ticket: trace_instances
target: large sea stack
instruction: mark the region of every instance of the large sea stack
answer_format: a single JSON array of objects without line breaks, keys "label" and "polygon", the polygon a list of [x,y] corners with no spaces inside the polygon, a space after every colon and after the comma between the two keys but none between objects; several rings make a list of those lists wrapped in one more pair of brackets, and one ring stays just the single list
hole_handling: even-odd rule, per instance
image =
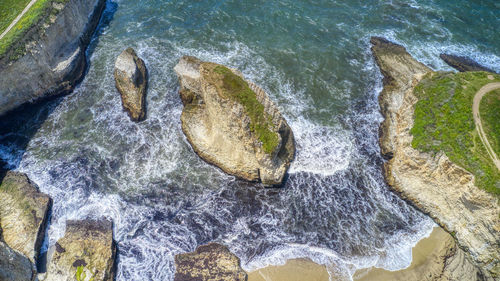
[{"label": "large sea stack", "polygon": [[181,117],[182,129],[193,148],[204,160],[217,166],[226,172],[249,181],[260,181],[267,186],[277,185],[281,184],[295,154],[294,137],[291,129],[267,94],[258,86],[244,79],[240,72],[215,63],[204,62],[194,57],[186,56],[181,58],[175,69],[180,81],[180,94],[184,107]]}]

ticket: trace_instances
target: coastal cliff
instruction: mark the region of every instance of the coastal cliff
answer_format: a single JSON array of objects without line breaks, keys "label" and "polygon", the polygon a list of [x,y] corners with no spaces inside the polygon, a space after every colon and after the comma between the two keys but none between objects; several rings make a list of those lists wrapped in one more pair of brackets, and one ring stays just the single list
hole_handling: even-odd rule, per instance
[{"label": "coastal cliff", "polygon": [[70,0],[66,1],[53,1],[51,13],[43,16],[41,21],[33,25],[28,32],[5,53],[0,58],[0,115],[3,115],[9,111],[25,103],[71,91],[82,77],[84,73],[86,65],[85,51],[98,24],[101,14],[105,7],[105,0]]},{"label": "coastal cliff", "polygon": [[394,191],[432,218],[455,238],[460,248],[464,250],[481,271],[484,279],[497,278],[500,274],[500,252],[499,247],[500,209],[495,196],[475,186],[474,175],[449,160],[446,154],[442,152],[434,154],[418,150],[412,147],[412,136],[410,132],[414,123],[414,107],[418,100],[414,93],[415,88],[425,75],[433,71],[412,58],[402,46],[394,44],[382,38],[371,38],[373,55],[384,77],[383,81],[384,87],[379,97],[380,108],[385,119],[380,126],[380,145],[382,153],[387,160],[384,165],[384,173],[387,182]]}]

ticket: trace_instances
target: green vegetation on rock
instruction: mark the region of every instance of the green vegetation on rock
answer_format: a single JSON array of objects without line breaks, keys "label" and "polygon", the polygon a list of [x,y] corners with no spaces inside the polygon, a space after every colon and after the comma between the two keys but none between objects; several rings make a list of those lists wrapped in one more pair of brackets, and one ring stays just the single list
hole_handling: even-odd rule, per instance
[{"label": "green vegetation on rock", "polygon": [[[30,30],[38,25],[49,23],[51,19],[51,16],[57,15],[59,11],[53,4],[63,4],[70,0],[38,0],[23,16],[17,23],[0,41],[0,57],[4,56],[11,48],[15,48],[8,59],[15,60],[22,56],[25,52],[25,45],[22,40]],[[14,13],[14,9],[18,10],[17,14],[13,15],[11,20],[6,24],[5,28],[10,24],[25,7],[26,5],[18,9],[13,7],[13,3],[17,1],[7,0],[0,0],[7,2],[6,4],[13,9],[11,13]],[[2,26],[4,20],[2,17]],[[18,1],[23,3],[24,1]],[[26,3],[30,1],[26,1]]]},{"label": "green vegetation on rock", "polygon": [[[75,276],[77,281],[86,281],[86,273],[84,271],[84,266],[78,266],[77,269],[76,274]],[[93,276],[87,281],[93,281],[95,277]]]},{"label": "green vegetation on rock", "polygon": [[[472,112],[473,97],[480,88],[488,83],[500,81],[500,76],[484,72],[445,73],[439,72],[426,75],[416,87],[414,93],[418,100],[415,106],[415,116],[414,125],[410,132],[413,136],[412,146],[422,151],[436,153],[443,151],[451,161],[471,172],[475,177],[475,185],[493,194],[500,195],[500,175],[482,143],[475,127]],[[494,112],[493,116],[498,116],[498,103],[493,103],[481,109],[489,113]],[[498,122],[494,122],[498,117],[492,121],[495,127],[491,127],[490,133],[498,127]],[[488,79],[488,75],[493,75],[494,80]]]},{"label": "green vegetation on rock", "polygon": [[258,138],[262,143],[263,150],[269,154],[273,152],[278,145],[279,139],[278,134],[273,131],[274,125],[271,120],[271,116],[265,112],[265,108],[257,99],[255,92],[250,89],[248,83],[242,78],[234,73],[226,67],[219,65],[211,64],[207,68],[214,74],[223,76],[218,79],[218,80],[222,81],[222,85],[218,85],[224,96],[237,102],[243,106],[247,114],[250,118],[250,130],[255,133]]},{"label": "green vegetation on rock", "polygon": [[486,135],[493,149],[497,155],[500,155],[500,90],[495,90],[488,93],[482,98],[480,106],[480,112],[482,125]]}]

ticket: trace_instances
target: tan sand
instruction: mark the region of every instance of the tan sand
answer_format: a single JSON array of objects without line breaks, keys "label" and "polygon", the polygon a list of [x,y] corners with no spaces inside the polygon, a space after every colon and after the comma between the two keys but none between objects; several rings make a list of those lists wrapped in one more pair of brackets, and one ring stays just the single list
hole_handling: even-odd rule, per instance
[{"label": "tan sand", "polygon": [[437,270],[442,270],[443,265],[440,257],[444,244],[451,238],[449,234],[445,232],[442,228],[436,227],[428,238],[425,238],[418,242],[416,246],[412,250],[412,263],[408,268],[397,271],[388,271],[383,269],[372,267],[373,268],[359,270],[353,275],[353,280],[358,281],[373,281],[410,280],[421,280],[424,275]]},{"label": "tan sand", "polygon": [[[373,267],[356,271],[353,277],[354,281],[375,281],[420,280],[420,278],[431,271],[440,270],[442,267],[440,255],[444,244],[450,239],[450,235],[441,228],[437,226],[428,238],[425,238],[418,242],[416,246],[412,249],[412,263],[408,268],[397,271],[390,271]],[[248,277],[248,281],[329,281],[329,275],[324,265],[319,265],[308,259],[293,259],[281,266],[270,266],[250,272]],[[338,281],[335,277],[332,281]]]},{"label": "tan sand", "polygon": [[248,273],[248,281],[329,281],[329,275],[324,265],[319,265],[308,259],[290,259],[285,265],[279,266],[270,266]]}]

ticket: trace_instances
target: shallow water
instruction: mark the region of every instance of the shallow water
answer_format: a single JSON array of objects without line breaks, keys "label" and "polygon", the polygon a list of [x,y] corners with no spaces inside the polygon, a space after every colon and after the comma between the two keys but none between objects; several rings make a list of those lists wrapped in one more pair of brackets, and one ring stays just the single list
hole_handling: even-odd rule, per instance
[{"label": "shallow water", "polygon": [[[55,200],[46,246],[53,245],[64,233],[65,221],[69,219],[107,217],[113,220],[119,255],[117,280],[173,280],[173,254],[194,250],[197,245],[216,240],[226,245],[241,258],[243,267],[250,270],[269,264],[283,264],[288,258],[309,257],[348,279],[355,269],[376,266],[394,270],[409,266],[411,259],[411,247],[432,230],[433,222],[390,192],[382,177],[377,135],[381,117],[376,97],[381,89],[381,76],[369,51],[369,36],[379,35],[401,43],[418,59],[436,69],[449,70],[437,56],[443,51],[467,55],[496,70],[500,70],[500,34],[494,28],[500,26],[500,5],[495,1],[379,1],[367,5],[366,1],[154,1],[110,1],[89,52],[90,64],[87,76],[71,95],[25,109],[22,114],[3,121],[0,127],[0,155],[10,167],[24,172]],[[280,189],[269,189],[240,181],[203,162],[191,149],[180,129],[181,103],[173,67],[182,55],[191,55],[237,68],[248,78],[263,87],[276,103],[292,128],[296,137],[297,153],[285,185]],[[125,47],[134,47],[146,63],[150,76],[147,100],[147,121],[133,124],[122,110],[119,96],[115,89],[112,72],[115,58]]]}]

